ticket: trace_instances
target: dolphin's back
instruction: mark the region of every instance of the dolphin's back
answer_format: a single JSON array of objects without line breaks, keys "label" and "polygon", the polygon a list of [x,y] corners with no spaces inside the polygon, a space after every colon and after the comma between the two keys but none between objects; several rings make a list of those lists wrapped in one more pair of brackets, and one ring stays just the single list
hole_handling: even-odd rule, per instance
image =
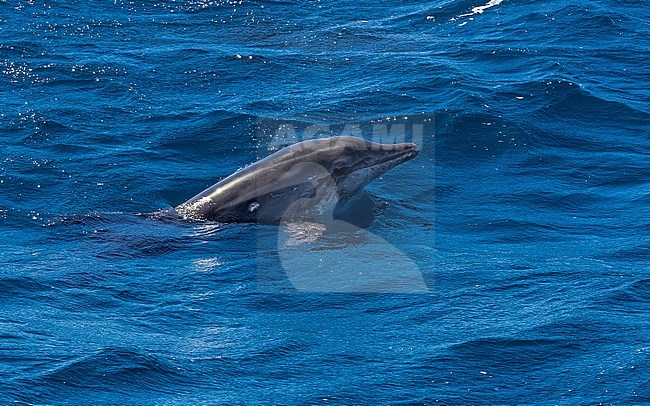
[{"label": "dolphin's back", "polygon": [[279,180],[291,173],[296,161],[293,146],[282,149],[230,175],[175,208],[183,216],[195,219],[223,221],[260,221],[260,213],[258,209],[261,203],[257,202],[264,196],[274,192],[278,195],[282,192],[282,184]]}]

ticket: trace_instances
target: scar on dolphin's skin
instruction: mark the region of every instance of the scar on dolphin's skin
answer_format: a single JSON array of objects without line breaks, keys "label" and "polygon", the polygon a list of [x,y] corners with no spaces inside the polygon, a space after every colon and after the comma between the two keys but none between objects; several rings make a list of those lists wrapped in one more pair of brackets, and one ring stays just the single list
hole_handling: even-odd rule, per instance
[{"label": "scar on dolphin's skin", "polygon": [[350,136],[334,137],[304,141],[285,148],[229,176],[175,208],[186,219],[228,222],[254,222],[274,224],[289,218],[310,218],[331,210],[340,201],[345,201],[390,169],[417,156],[419,151],[414,143],[381,144]]}]

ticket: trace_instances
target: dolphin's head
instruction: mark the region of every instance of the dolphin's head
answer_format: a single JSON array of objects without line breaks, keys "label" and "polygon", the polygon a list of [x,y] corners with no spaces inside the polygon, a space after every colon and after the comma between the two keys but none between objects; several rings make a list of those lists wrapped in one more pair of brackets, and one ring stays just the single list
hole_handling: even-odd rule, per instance
[{"label": "dolphin's head", "polygon": [[416,157],[419,151],[416,145],[412,143],[384,144],[368,141],[360,138],[348,136],[337,136],[328,138],[311,140],[300,143],[289,148],[296,160],[319,164],[324,168],[336,185],[339,199],[346,200],[368,184],[396,166]]}]

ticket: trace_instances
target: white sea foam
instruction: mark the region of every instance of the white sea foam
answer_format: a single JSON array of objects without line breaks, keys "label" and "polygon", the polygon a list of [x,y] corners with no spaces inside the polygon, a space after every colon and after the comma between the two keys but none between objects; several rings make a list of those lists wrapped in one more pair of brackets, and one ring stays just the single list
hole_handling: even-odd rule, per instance
[{"label": "white sea foam", "polygon": [[455,20],[461,18],[472,16],[477,14],[481,14],[486,10],[490,8],[498,5],[502,3],[503,0],[488,0],[490,1],[486,4],[482,6],[477,6],[472,8],[470,13],[462,14],[457,17],[458,18],[452,19]]}]

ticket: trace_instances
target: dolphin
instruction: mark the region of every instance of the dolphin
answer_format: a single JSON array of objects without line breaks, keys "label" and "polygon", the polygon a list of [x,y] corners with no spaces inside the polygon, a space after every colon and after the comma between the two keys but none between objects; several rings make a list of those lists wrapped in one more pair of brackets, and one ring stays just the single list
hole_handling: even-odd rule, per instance
[{"label": "dolphin", "polygon": [[176,207],[176,211],[185,219],[225,222],[253,222],[269,224],[277,224],[288,219],[312,219],[331,212],[337,203],[345,202],[371,182],[392,168],[417,156],[419,151],[414,143],[382,144],[350,136],[336,136],[335,137],[307,140],[284,148],[265,158],[260,160],[229,176]]}]

